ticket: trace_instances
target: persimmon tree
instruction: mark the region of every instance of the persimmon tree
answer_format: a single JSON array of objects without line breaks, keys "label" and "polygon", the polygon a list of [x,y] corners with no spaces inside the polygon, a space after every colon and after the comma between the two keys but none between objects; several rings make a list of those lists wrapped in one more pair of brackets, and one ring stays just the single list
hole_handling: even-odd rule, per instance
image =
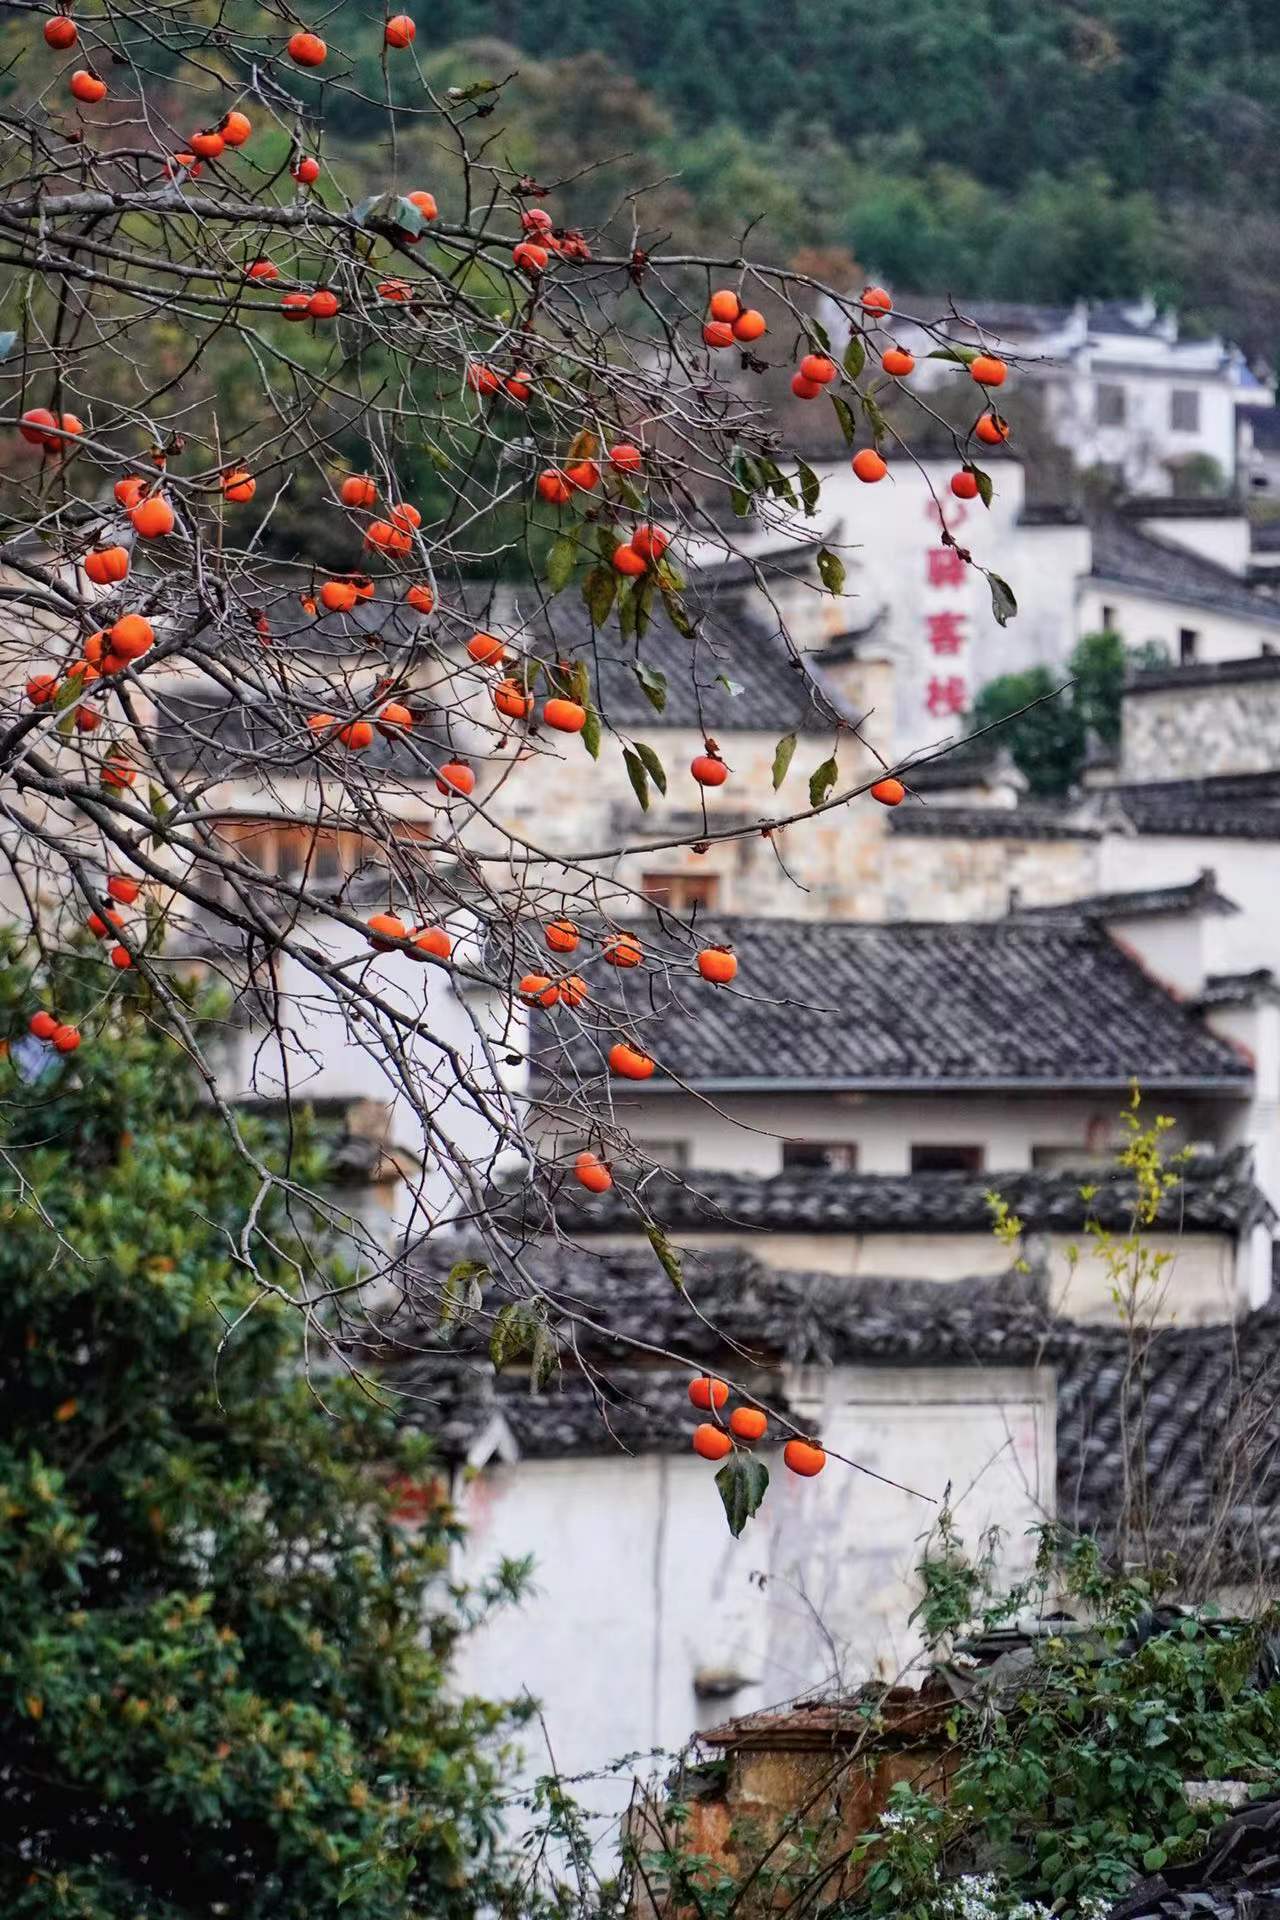
[{"label": "persimmon tree", "polygon": [[[311,1352],[342,1358],[396,1295],[493,1320],[500,1357],[553,1367],[585,1313],[536,1282],[521,1257],[525,1237],[557,1230],[554,1195],[565,1178],[597,1191],[645,1160],[612,1109],[609,1082],[656,1072],[675,978],[697,969],[714,993],[735,971],[677,914],[654,943],[634,930],[643,903],[616,875],[652,793],[680,784],[702,816],[670,846],[782,831],[839,808],[902,802],[907,790],[867,736],[871,774],[841,774],[841,749],[859,729],[812,683],[831,747],[786,783],[794,741],[779,743],[770,816],[719,826],[704,802],[732,778],[715,740],[680,768],[613,721],[598,689],[600,655],[626,662],[656,710],[671,688],[645,661],[645,634],[658,611],[686,642],[691,684],[707,654],[694,560],[704,542],[732,551],[734,515],[792,528],[817,510],[820,481],[759,395],[779,365],[868,486],[885,479],[887,452],[909,457],[911,408],[940,422],[896,339],[891,294],[832,286],[727,249],[716,259],[665,251],[634,194],[591,234],[573,224],[574,179],[538,180],[504,153],[501,79],[436,88],[421,22],[340,8],[312,24],[282,4],[175,7],[143,1],[70,13],[14,4],[5,29],[1,415],[6,427],[0,596],[6,676],[0,747],[6,899],[42,954],[28,1016],[34,1038],[67,1064],[108,1043],[113,993],[143,983],[150,1017],[197,1063],[210,1111],[257,1180],[236,1244],[261,1293],[302,1315]],[[258,1154],[236,1116],[244,1092],[297,1101],[323,1024],[419,1126],[425,1175],[393,1252],[292,1167]],[[972,404],[954,439],[958,496],[990,498],[980,456],[1009,433],[995,403],[1008,369],[994,353],[946,344],[936,344]],[[636,797],[634,830],[537,838],[519,795],[576,794],[605,757],[622,756]],[[243,1086],[192,1027],[177,982],[194,968],[228,981],[252,1027]],[[347,1264],[265,1260],[269,1199],[320,1245],[342,1228]],[[94,953],[99,991],[78,1021],[57,1003],[52,962],[70,947]],[[746,1435],[721,1428],[738,1525],[763,1488],[738,1467]],[[259,857],[245,808],[294,835],[294,865]],[[492,631],[487,588],[515,582],[517,615]],[[484,1258],[459,1266],[447,1249],[460,1224],[480,1234]],[[494,1197],[524,1184],[534,1200],[514,1230]],[[824,547],[814,591],[842,591],[841,555]],[[682,1285],[676,1253],[636,1203],[659,1256]],[[588,638],[559,615],[568,601],[589,612]],[[1014,612],[1009,588],[989,575],[998,617]],[[345,850],[341,885],[324,868],[335,842]]]}]

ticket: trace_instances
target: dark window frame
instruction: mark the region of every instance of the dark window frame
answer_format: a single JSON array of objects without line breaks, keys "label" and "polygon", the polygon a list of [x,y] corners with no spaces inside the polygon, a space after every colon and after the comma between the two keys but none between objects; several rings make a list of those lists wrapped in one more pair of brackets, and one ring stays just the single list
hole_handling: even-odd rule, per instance
[{"label": "dark window frame", "polygon": [[966,1143],[918,1142],[909,1147],[911,1173],[952,1172],[978,1173],[985,1170],[985,1148],[979,1144]]}]

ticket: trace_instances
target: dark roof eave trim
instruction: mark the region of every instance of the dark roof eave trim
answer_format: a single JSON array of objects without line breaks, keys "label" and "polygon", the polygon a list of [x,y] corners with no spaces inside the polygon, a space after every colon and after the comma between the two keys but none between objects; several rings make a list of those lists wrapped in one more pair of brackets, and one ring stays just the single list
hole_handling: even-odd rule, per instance
[{"label": "dark roof eave trim", "polygon": [[1206,1096],[1250,1096],[1254,1090],[1254,1073],[1243,1068],[1239,1076],[1126,1076],[1073,1079],[1058,1075],[1014,1078],[955,1078],[906,1076],[898,1078],[796,1077],[689,1077],[681,1082],[655,1079],[645,1085],[645,1093],[681,1094],[688,1088],[701,1092],[726,1093],[844,1092],[890,1093],[1043,1092],[1127,1092],[1137,1077],[1143,1090],[1184,1091]]}]

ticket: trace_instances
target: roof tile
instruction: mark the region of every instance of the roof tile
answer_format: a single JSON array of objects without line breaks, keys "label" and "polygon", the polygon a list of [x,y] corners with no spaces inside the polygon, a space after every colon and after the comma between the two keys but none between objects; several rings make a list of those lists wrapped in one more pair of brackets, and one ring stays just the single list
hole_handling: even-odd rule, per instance
[{"label": "roof tile", "polygon": [[653,979],[647,974],[617,981],[637,1034],[652,1048],[661,1070],[678,1081],[723,1089],[798,1083],[817,1088],[1077,1086],[1209,1086],[1248,1088],[1252,1070],[1232,1047],[1212,1034],[1093,922],[1056,920],[934,924],[798,922],[777,918],[700,923],[700,940],[733,945],[740,968],[734,988],[710,989],[695,975],[677,974],[670,1004],[652,1010]]}]

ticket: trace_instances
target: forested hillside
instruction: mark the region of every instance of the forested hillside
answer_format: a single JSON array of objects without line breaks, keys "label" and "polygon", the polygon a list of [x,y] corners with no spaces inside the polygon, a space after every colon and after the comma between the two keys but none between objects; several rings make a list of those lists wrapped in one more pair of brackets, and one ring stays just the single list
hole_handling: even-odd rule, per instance
[{"label": "forested hillside", "polygon": [[679,174],[643,204],[650,226],[699,233],[762,215],[774,249],[833,248],[913,289],[1055,301],[1082,291],[1116,296],[1149,287],[1191,309],[1201,325],[1225,325],[1259,354],[1280,346],[1272,292],[1280,267],[1280,6],[1265,0],[913,0],[740,0],[708,7],[681,0],[549,0],[438,0],[422,53],[455,79],[496,72],[509,53],[524,111],[558,132],[567,167],[628,151],[627,166],[587,179],[583,217],[599,216],[635,181]]}]

